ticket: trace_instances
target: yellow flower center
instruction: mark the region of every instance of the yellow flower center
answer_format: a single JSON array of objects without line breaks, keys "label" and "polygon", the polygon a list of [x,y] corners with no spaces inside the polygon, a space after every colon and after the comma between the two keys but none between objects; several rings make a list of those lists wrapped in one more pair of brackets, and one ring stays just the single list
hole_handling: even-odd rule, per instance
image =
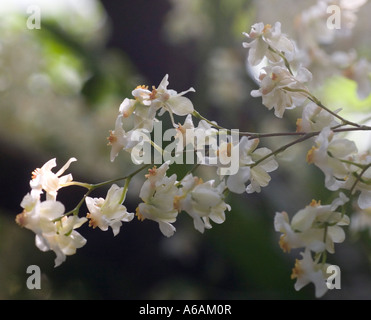
[{"label": "yellow flower center", "polygon": [[152,90],[152,91],[149,97],[150,100],[153,100],[157,98],[157,90],[153,85]]},{"label": "yellow flower center", "polygon": [[180,201],[185,198],[187,194],[183,194],[182,196],[175,196],[173,202],[174,209],[176,209],[179,213],[180,211]]},{"label": "yellow flower center", "polygon": [[286,253],[287,251],[288,253],[292,250],[291,249],[290,245],[286,242],[285,237],[286,239],[286,234],[282,234],[280,237],[279,244],[280,248]]},{"label": "yellow flower center", "polygon": [[311,207],[317,207],[321,205],[321,201],[319,201],[321,200],[317,201],[313,199],[312,200],[310,204]]},{"label": "yellow flower center", "polygon": [[220,151],[222,151],[221,152],[226,154],[228,156],[226,157],[231,157],[231,154],[232,144],[233,143],[229,142],[226,147],[227,148],[220,150],[221,149],[219,148],[216,153],[217,153],[218,158],[220,155]]},{"label": "yellow flower center", "polygon": [[308,152],[306,158],[306,160],[309,164],[314,163],[314,155],[315,157],[314,152],[315,152],[317,148],[313,146]]},{"label": "yellow flower center", "polygon": [[18,225],[22,227],[24,227],[26,223],[26,215],[25,217],[26,212],[25,210],[21,213],[20,213],[17,215],[15,220]]},{"label": "yellow flower center", "polygon": [[178,131],[183,135],[187,134],[186,133],[186,128],[183,127],[185,126],[183,126],[179,123],[178,122],[178,127],[175,129]]},{"label": "yellow flower center", "polygon": [[89,227],[92,227],[94,229],[98,226],[98,222],[93,218],[91,213],[87,213],[87,216],[86,216],[89,220],[90,218],[89,223]]},{"label": "yellow flower center", "polygon": [[136,215],[138,219],[138,220],[143,221],[145,220],[145,217],[140,213],[139,208],[138,206],[136,209]]},{"label": "yellow flower center", "polygon": [[41,170],[42,169],[39,168],[35,169],[32,173],[32,180],[36,179],[37,176],[41,174]]},{"label": "yellow flower center", "polygon": [[148,86],[143,85],[139,85],[134,89],[141,89],[148,90]]},{"label": "yellow flower center", "polygon": [[108,131],[110,132],[110,136],[108,138],[107,136],[108,144],[109,145],[111,145],[117,141],[117,137],[115,135],[112,130]]},{"label": "yellow flower center", "polygon": [[264,34],[268,32],[272,29],[272,26],[270,24],[266,24],[263,29],[262,33]]},{"label": "yellow flower center", "polygon": [[302,132],[302,118],[298,118],[296,122],[296,132]]},{"label": "yellow flower center", "polygon": [[145,175],[145,176],[147,179],[151,176],[155,176],[157,172],[157,168],[155,165],[152,169],[148,169],[148,174]]},{"label": "yellow flower center", "polygon": [[297,259],[296,258],[295,266],[292,270],[291,279],[299,278],[304,272],[301,267],[300,261]]}]

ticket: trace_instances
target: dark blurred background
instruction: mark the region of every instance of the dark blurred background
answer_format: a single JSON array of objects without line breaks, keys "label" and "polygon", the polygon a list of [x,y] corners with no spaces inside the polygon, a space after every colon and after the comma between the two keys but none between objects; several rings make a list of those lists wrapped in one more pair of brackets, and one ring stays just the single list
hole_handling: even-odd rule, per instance
[{"label": "dark blurred background", "polygon": [[[71,157],[79,159],[70,168],[75,180],[93,183],[124,175],[134,170],[129,157],[121,154],[113,164],[109,161],[110,148],[105,145],[108,131],[113,128],[119,105],[138,84],[158,85],[165,74],[169,74],[170,87],[180,92],[192,86],[197,91],[188,95],[200,113],[226,127],[249,131],[294,130],[295,114],[285,120],[275,120],[271,112],[260,106],[260,100],[250,98],[250,91],[256,87],[247,74],[245,66],[246,50],[242,48],[243,34],[255,21],[258,9],[253,1],[234,0],[177,0],[92,1],[59,1],[55,8],[40,0],[41,30],[26,29],[27,9],[10,0],[0,4],[0,133],[0,299],[310,299],[314,297],[312,285],[296,293],[290,276],[297,252],[287,255],[280,250],[273,224],[274,212],[284,210],[292,214],[314,199],[325,199],[329,196],[322,184],[323,177],[314,168],[303,165],[308,145],[301,146],[282,158],[281,168],[272,174],[272,183],[259,194],[230,195],[227,202],[233,207],[225,222],[201,234],[193,228],[193,220],[182,213],[176,223],[177,233],[170,239],[163,237],[156,223],[149,221],[140,222],[135,219],[122,227],[118,235],[83,226],[79,232],[88,240],[87,244],[60,266],[54,269],[54,252],[43,253],[36,248],[33,233],[16,225],[14,216],[21,211],[20,202],[29,189],[28,183],[33,170],[55,156],[59,168]],[[371,298],[367,251],[348,240],[330,261],[342,266],[342,290],[329,292],[324,298]],[[26,288],[27,266],[35,264],[42,270],[41,290],[30,290]],[[81,198],[83,189],[67,188],[60,191],[59,199],[71,210]],[[132,213],[139,202],[138,191],[142,181],[134,179],[125,204]],[[271,148],[281,145],[281,140],[261,141]],[[107,190],[99,190],[93,196],[104,196]],[[212,177],[210,169],[199,173]],[[186,172],[184,168],[178,168],[179,175]],[[367,248],[368,240],[361,244]],[[81,216],[87,210],[83,206]]]}]

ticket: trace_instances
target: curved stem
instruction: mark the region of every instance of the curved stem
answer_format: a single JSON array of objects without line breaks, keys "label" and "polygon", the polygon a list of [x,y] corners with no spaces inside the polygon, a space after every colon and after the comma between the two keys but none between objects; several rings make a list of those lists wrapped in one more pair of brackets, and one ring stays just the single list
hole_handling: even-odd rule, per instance
[{"label": "curved stem", "polygon": [[121,197],[119,201],[119,204],[122,204],[126,196],[128,189],[131,179],[131,177],[128,177],[125,181],[125,183]]},{"label": "curved stem", "polygon": [[[340,120],[345,124],[350,125],[356,127],[360,127],[360,125],[356,123],[350,121],[342,117],[336,113],[332,111],[322,104],[316,97],[312,96],[312,97],[308,98],[315,103],[320,107],[328,112]],[[311,99],[314,98],[313,100]]]},{"label": "curved stem", "polygon": [[369,165],[364,166],[363,170],[360,173],[357,177],[349,191],[349,194],[352,195],[358,182],[360,182],[362,177],[365,173],[371,166],[371,163],[367,164]]},{"label": "curved stem", "polygon": [[270,46],[268,46],[268,49],[272,52],[276,54],[282,58],[286,67],[292,76],[293,76],[293,72],[292,72],[290,64],[286,57],[283,53],[278,51]]},{"label": "curved stem", "polygon": [[[330,129],[334,132],[342,132],[363,130],[366,131],[371,131],[371,127],[369,126],[361,125],[353,123],[339,116],[335,113],[325,107],[327,111],[341,119],[342,119],[343,124],[340,124],[333,127]],[[240,131],[239,134],[241,136],[246,136],[250,139],[261,138],[271,137],[290,136],[303,136],[309,133],[307,132],[287,132],[265,133],[257,133]],[[231,130],[218,125],[209,120],[196,111],[191,114],[197,118],[205,121],[216,128],[221,130],[225,130],[229,134],[231,134]],[[352,125],[354,128],[340,128],[345,125]],[[318,135],[320,131],[314,132],[309,132]],[[307,93],[304,89],[303,91]]]},{"label": "curved stem", "polygon": [[260,163],[271,157],[276,155],[284,151],[290,147],[298,143],[300,143],[308,139],[317,135],[318,135],[318,132],[310,132],[312,133],[307,133],[303,136],[287,144],[282,146],[269,154],[261,158],[254,163],[249,166],[252,168],[256,166]]},{"label": "curved stem", "polygon": [[145,165],[144,165],[132,173],[126,176],[114,179],[99,183],[90,185],[92,186],[90,187],[94,189],[93,190],[98,188],[112,183],[130,178],[130,179],[141,171],[147,168],[153,164],[147,164]]},{"label": "curved stem", "polygon": [[[320,130],[315,132],[303,133],[300,132],[295,134],[301,135],[303,136],[279,148],[267,155],[257,161],[253,164],[250,166],[253,167],[272,156],[274,156],[284,151],[290,147],[298,143],[300,143],[311,138],[320,134]],[[332,130],[334,132],[344,132],[355,131],[364,130],[368,131],[371,130],[371,127],[365,126],[359,126],[361,127],[353,128],[344,128],[340,129],[340,128]]]},{"label": "curved stem", "polygon": [[218,129],[222,130],[226,130],[229,135],[231,131],[232,130],[223,127],[208,119],[203,116],[198,112],[195,109],[192,113],[193,116],[198,119],[203,120],[212,126]]},{"label": "curved stem", "polygon": [[[68,212],[63,215],[66,216],[73,214],[78,215],[79,210],[88,195],[96,189],[118,181],[125,180],[126,180],[124,188],[122,198],[121,196],[122,200],[120,203],[122,203],[125,196],[127,192],[129,183],[133,176],[134,176],[143,170],[149,167],[152,164],[146,164],[133,172],[133,173],[123,177],[114,179],[99,183],[95,184],[90,184],[78,182],[72,182],[65,185],[68,186],[75,185],[84,187],[88,189],[88,190],[80,201],[76,206],[75,208]],[[58,218],[54,221],[58,221],[62,218]]]},{"label": "curved stem", "polygon": [[304,95],[310,100],[318,106],[332,115],[342,121],[342,123],[346,125],[350,125],[356,127],[360,127],[360,125],[351,121],[348,120],[339,115],[322,104],[321,101],[308,91],[304,89],[292,88],[288,87],[284,87],[281,89],[287,91],[292,92],[296,92],[300,93]]}]

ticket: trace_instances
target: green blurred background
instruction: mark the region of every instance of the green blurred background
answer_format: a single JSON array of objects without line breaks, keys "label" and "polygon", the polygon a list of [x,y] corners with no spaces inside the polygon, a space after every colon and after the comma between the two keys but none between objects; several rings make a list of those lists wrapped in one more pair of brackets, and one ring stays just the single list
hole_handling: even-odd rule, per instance
[{"label": "green blurred background", "polygon": [[[55,156],[60,168],[71,156],[79,159],[70,168],[75,180],[94,183],[133,172],[134,166],[127,155],[121,154],[112,164],[109,160],[108,131],[113,128],[120,103],[139,84],[158,85],[165,74],[169,73],[170,87],[180,92],[192,86],[197,91],[188,95],[200,113],[226,127],[255,132],[294,131],[297,114],[293,111],[283,120],[278,120],[256,99],[250,98],[250,91],[256,88],[245,69],[246,51],[241,44],[246,39],[242,34],[269,11],[266,23],[281,21],[285,30],[285,15],[288,11],[287,28],[292,28],[291,17],[299,10],[291,0],[286,5],[271,1],[218,0],[28,1],[2,0],[0,4],[0,250],[0,299],[313,299],[314,291],[310,284],[298,293],[294,289],[290,274],[298,253],[284,254],[278,246],[279,235],[274,231],[273,220],[275,212],[285,210],[291,215],[315,198],[325,201],[330,196],[323,186],[323,177],[313,166],[305,165],[305,155],[311,144],[300,145],[279,157],[280,168],[272,174],[271,184],[259,194],[229,195],[228,200],[232,207],[225,222],[200,235],[194,228],[192,219],[182,213],[176,223],[177,233],[169,239],[162,236],[156,223],[134,221],[123,226],[118,236],[83,226],[80,232],[89,242],[59,267],[54,268],[54,252],[43,253],[36,248],[33,233],[16,225],[14,216],[21,211],[20,202],[29,189],[28,183],[33,170]],[[335,255],[329,258],[331,263],[340,265],[342,270],[342,289],[329,292],[323,299],[371,299],[371,283],[369,261],[369,237],[362,234],[362,241],[355,243],[349,236],[344,244],[337,246]],[[38,265],[42,270],[41,290],[29,290],[26,286],[28,265]],[[80,188],[69,188],[60,191],[59,199],[71,210],[83,196]],[[30,30],[26,27],[27,7],[32,4],[41,8],[41,29]],[[139,202],[138,193],[142,179],[134,180],[126,201],[129,211],[133,212]],[[260,142],[272,149],[285,143],[281,137]],[[94,196],[104,196],[107,190],[98,190]],[[186,169],[177,167],[176,172],[182,175]],[[210,169],[198,173],[211,176]],[[363,109],[371,110],[368,103]]]}]

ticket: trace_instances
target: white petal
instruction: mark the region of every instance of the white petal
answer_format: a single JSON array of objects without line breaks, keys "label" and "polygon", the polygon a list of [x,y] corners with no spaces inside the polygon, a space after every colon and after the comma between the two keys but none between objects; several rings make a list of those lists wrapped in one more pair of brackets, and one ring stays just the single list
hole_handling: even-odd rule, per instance
[{"label": "white petal", "polygon": [[358,200],[358,204],[361,209],[366,209],[371,207],[371,191],[363,190],[359,196]]},{"label": "white petal", "polygon": [[157,89],[158,90],[166,90],[168,85],[169,85],[168,76],[169,78],[168,74],[166,74],[159,85]]},{"label": "white petal", "polygon": [[305,83],[303,82],[308,82],[312,80],[312,73],[307,69],[303,67],[299,68],[298,72],[295,78],[300,82]]},{"label": "white petal", "polygon": [[289,220],[288,216],[286,212],[276,212],[274,219],[274,223],[275,231],[284,233],[287,229],[288,228],[290,228],[289,224]]},{"label": "white petal", "polygon": [[253,179],[262,187],[264,187],[268,185],[271,179],[271,178],[267,172],[262,168],[258,166],[255,167],[251,169],[251,173],[252,179]]},{"label": "white petal", "polygon": [[176,229],[172,224],[165,222],[160,221],[158,222],[160,230],[166,237],[168,237],[173,236]]},{"label": "white petal", "polygon": [[55,174],[58,176],[59,176],[69,167],[72,162],[77,161],[77,159],[73,157],[71,158],[67,161],[67,163]]},{"label": "white petal", "polygon": [[307,247],[314,252],[323,252],[326,248],[325,244],[322,241],[318,240],[314,240],[310,243],[309,243]]},{"label": "white petal", "polygon": [[81,227],[87,220],[88,222],[88,219],[84,217],[80,218],[75,217],[77,218],[74,222],[73,229],[74,229]]},{"label": "white petal", "polygon": [[54,158],[45,163],[42,167],[43,170],[45,170],[49,171],[56,166],[56,158]]},{"label": "white petal", "polygon": [[40,249],[41,251],[45,252],[50,250],[50,247],[48,242],[41,234],[37,234],[35,237],[35,243],[36,247]]},{"label": "white petal", "polygon": [[171,97],[166,103],[166,104],[174,114],[178,115],[183,116],[190,114],[194,111],[194,108],[192,103],[191,100],[185,97],[181,96],[174,96],[176,97]]},{"label": "white petal", "polygon": [[[272,154],[272,156],[268,158],[259,164],[259,167],[263,168],[266,172],[271,172],[277,169],[278,167],[278,163],[274,160],[274,156]],[[254,159],[258,160],[272,153],[273,152],[269,149],[264,147],[262,148],[260,148],[254,151],[253,156],[254,154]]]},{"label": "white petal", "polygon": [[341,206],[343,205],[349,201],[349,198],[342,192],[340,192],[339,195],[339,197],[334,200],[331,205],[331,210],[333,211],[337,209],[337,207]]},{"label": "white petal", "polygon": [[259,193],[261,192],[261,188],[259,184],[256,180],[251,180],[251,182],[246,188],[246,193],[250,194],[255,192]]},{"label": "white petal", "polygon": [[114,236],[115,236],[120,232],[120,228],[122,225],[123,224],[119,221],[116,221],[112,223],[111,226]]},{"label": "white petal", "polygon": [[61,217],[64,213],[65,209],[64,205],[61,202],[57,201],[49,200],[43,201],[45,202],[40,203],[40,215],[45,217],[51,220]]},{"label": "white petal", "polygon": [[227,184],[228,189],[232,192],[239,194],[240,194],[244,193],[246,188],[245,183],[249,180],[250,176],[250,168],[248,167],[243,167],[238,170],[237,174],[228,177]]},{"label": "white petal", "polygon": [[316,273],[312,275],[312,277],[311,281],[314,283],[315,287],[315,294],[316,298],[320,298],[321,297],[327,292],[328,288],[325,282],[325,280],[323,276],[321,271],[317,271]]},{"label": "white petal", "polygon": [[96,208],[94,199],[91,197],[87,196],[85,199],[86,205],[88,209],[92,214],[94,210],[95,212],[96,210]]},{"label": "white petal", "polygon": [[203,221],[199,216],[195,214],[196,215],[193,215],[194,226],[196,230],[197,230],[201,233],[204,233],[205,227],[205,225]]},{"label": "white petal", "polygon": [[107,193],[106,198],[106,203],[111,204],[119,204],[119,200],[121,199],[122,192],[124,188],[119,186],[113,183]]},{"label": "white petal", "polygon": [[266,43],[261,39],[257,39],[253,41],[255,43],[251,46],[250,46],[248,58],[248,62],[249,62],[251,66],[255,66],[259,64],[263,59],[268,49],[268,44]]},{"label": "white petal", "polygon": [[220,224],[224,222],[225,220],[225,213],[223,212],[217,212],[219,213],[212,212],[209,216],[210,219],[214,222],[218,224]]},{"label": "white petal", "polygon": [[292,219],[291,225],[294,230],[303,231],[307,230],[312,227],[313,222],[315,219],[317,214],[315,208],[308,206],[307,207],[298,211]]},{"label": "white petal", "polygon": [[261,91],[259,90],[252,90],[250,94],[251,94],[252,97],[261,97],[262,95]]},{"label": "white petal", "polygon": [[55,265],[54,267],[58,267],[60,265],[66,260],[66,256],[61,250],[57,248],[58,249],[53,249],[53,250],[55,253],[56,254]]},{"label": "white petal", "polygon": [[340,227],[336,226],[331,226],[333,227],[328,227],[328,236],[333,242],[338,243],[342,243],[345,239],[345,234],[344,230]]},{"label": "white petal", "polygon": [[345,139],[337,139],[339,140],[334,140],[330,143],[329,148],[329,150],[334,157],[337,158],[343,158],[347,156],[352,153],[356,153],[357,152],[357,148],[355,143],[356,142]]}]

